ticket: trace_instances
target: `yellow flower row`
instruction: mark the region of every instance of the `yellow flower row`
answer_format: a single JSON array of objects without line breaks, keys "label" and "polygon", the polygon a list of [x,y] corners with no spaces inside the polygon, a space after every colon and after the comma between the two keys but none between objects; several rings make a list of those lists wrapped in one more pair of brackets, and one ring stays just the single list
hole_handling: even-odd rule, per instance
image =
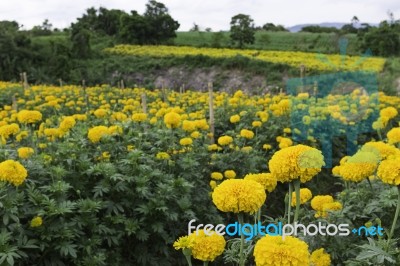
[{"label": "yellow flower row", "polygon": [[334,71],[338,70],[345,71],[367,71],[378,72],[382,71],[386,59],[376,57],[364,58],[357,56],[345,56],[343,61],[343,56],[339,55],[324,55],[313,53],[286,51],[265,51],[230,49],[226,48],[222,49],[216,48],[202,48],[183,46],[149,46],[127,45],[118,45],[112,48],[108,48],[104,51],[111,53],[126,55],[164,57],[175,56],[180,57],[201,55],[216,58],[225,58],[234,57],[238,55],[258,60],[269,62],[289,65],[295,67],[306,66],[306,68],[321,71]]}]

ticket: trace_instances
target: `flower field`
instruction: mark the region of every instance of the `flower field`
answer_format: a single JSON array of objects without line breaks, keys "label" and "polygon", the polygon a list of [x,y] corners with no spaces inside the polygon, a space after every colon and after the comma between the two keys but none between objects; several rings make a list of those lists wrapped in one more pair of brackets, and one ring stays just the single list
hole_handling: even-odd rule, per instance
[{"label": "flower field", "polygon": [[[19,84],[0,82],[0,265],[300,265],[400,265],[400,224],[398,220],[400,209],[400,117],[399,113],[400,98],[379,93],[367,94],[358,89],[351,92],[329,95],[316,99],[311,91],[292,95],[283,94],[250,96],[238,91],[231,95],[225,92],[179,92],[167,90],[147,90],[143,88],[114,88],[106,85],[84,88],[77,86],[34,86],[25,89]],[[188,222],[193,219],[199,224],[258,223],[315,223],[348,224],[350,229],[365,227],[364,234],[288,236],[258,235],[246,241],[243,234],[237,237],[209,235],[204,228],[197,234],[188,234]],[[302,63],[322,69],[322,65],[302,53],[261,53],[258,57],[294,65]],[[110,52],[166,56],[176,53],[173,47],[117,46]],[[381,70],[384,60],[372,58],[359,65],[364,69]],[[213,57],[213,49],[181,48],[179,55],[206,53]],[[383,233],[374,235],[371,228],[383,228]],[[226,51],[225,56],[235,56],[237,51]],[[243,50],[244,56],[251,56],[250,51]]]},{"label": "flower field", "polygon": [[284,64],[295,67],[299,67],[304,64],[307,69],[322,71],[330,71],[334,70],[349,71],[363,71],[382,72],[385,62],[385,58],[372,57],[364,58],[357,56],[325,55],[311,53],[288,51],[265,51],[238,49],[201,48],[185,46],[149,46],[127,45],[118,45],[114,47],[105,49],[106,52],[124,55],[164,57],[172,56],[176,57],[193,56],[201,55],[211,57],[221,58],[234,57],[238,55],[268,62],[275,63]]}]

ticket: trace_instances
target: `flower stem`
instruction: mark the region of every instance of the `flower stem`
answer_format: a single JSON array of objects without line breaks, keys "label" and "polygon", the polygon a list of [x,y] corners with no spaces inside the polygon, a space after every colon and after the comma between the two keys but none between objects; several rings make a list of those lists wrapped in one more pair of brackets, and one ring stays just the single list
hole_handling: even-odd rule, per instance
[{"label": "flower stem", "polygon": [[208,266],[209,262],[208,261],[204,261],[203,264],[203,266]]},{"label": "flower stem", "polygon": [[394,218],[390,232],[388,238],[388,246],[389,246],[391,238],[392,238],[394,233],[397,221],[399,216],[400,210],[400,184],[398,187],[397,185],[398,191],[398,197],[397,206]]},{"label": "flower stem", "polygon": [[289,183],[289,190],[288,194],[289,192],[288,201],[288,224],[290,224],[291,218],[290,220],[291,216],[291,209],[292,193],[292,185],[293,184]]},{"label": "flower stem", "polygon": [[294,222],[296,222],[298,221],[298,217],[300,208],[300,181],[299,179],[295,179],[293,185],[295,190],[296,198],[296,207],[294,217]]},{"label": "flower stem", "polygon": [[187,259],[188,266],[192,266],[191,256],[189,255],[185,255],[186,261]]},{"label": "flower stem", "polygon": [[[245,264],[245,257],[243,252],[244,248],[244,244],[245,238],[244,240],[244,235],[241,231],[241,235],[240,250],[240,255],[239,266],[244,266]],[[244,214],[240,213],[238,215],[238,220],[240,225],[243,226],[244,221],[243,220],[243,215]]]}]

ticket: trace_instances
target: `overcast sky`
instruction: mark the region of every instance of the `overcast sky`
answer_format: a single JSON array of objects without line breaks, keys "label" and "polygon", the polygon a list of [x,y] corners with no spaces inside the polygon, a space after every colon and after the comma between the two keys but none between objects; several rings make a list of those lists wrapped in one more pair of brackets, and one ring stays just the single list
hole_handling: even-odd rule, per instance
[{"label": "overcast sky", "polygon": [[[262,25],[268,22],[290,26],[306,23],[337,22],[349,22],[355,14],[363,22],[376,23],[386,19],[388,10],[393,12],[397,20],[400,16],[400,0],[274,0],[161,0],[169,9],[170,13],[174,19],[178,20],[181,25],[180,30],[189,30],[195,22],[203,29],[209,26],[213,31],[229,29],[230,18],[239,13],[249,14],[254,20],[256,25]],[[121,9],[127,11],[136,10],[140,13],[144,13],[146,0],[43,0],[0,0],[0,20],[15,20],[29,29],[35,25],[40,25],[47,17],[54,27],[61,28],[67,27],[85,12],[87,8],[93,6],[97,8],[101,6],[111,9]]]}]

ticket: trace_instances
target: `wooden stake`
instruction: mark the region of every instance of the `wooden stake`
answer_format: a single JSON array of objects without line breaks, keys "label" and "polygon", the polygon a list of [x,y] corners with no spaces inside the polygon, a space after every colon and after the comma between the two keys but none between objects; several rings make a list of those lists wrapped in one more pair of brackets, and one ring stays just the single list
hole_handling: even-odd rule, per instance
[{"label": "wooden stake", "polygon": [[62,79],[59,79],[59,83],[60,87],[63,87],[63,83]]},{"label": "wooden stake", "polygon": [[165,85],[165,81],[162,82],[162,87],[163,101],[166,102],[167,102],[167,95]]},{"label": "wooden stake", "polygon": [[23,82],[24,90],[28,89],[28,88],[27,73],[25,72],[23,72]]},{"label": "wooden stake", "polygon": [[304,89],[304,78],[305,70],[305,66],[303,63],[300,67],[300,71],[301,85],[301,93],[303,93]]},{"label": "wooden stake", "polygon": [[124,90],[125,88],[124,82],[122,79],[120,83],[121,85],[121,89]]},{"label": "wooden stake", "polygon": [[142,105],[143,113],[147,113],[147,98],[145,93],[142,93],[141,95]]},{"label": "wooden stake", "polygon": [[209,99],[209,108],[210,124],[210,128],[212,136],[211,139],[211,144],[214,144],[215,142],[215,131],[214,114],[213,97],[213,83],[211,82],[208,83]]},{"label": "wooden stake", "polygon": [[314,91],[313,94],[314,92],[315,102],[317,102],[317,98],[318,86],[318,82],[316,81],[314,81],[314,88],[313,89]]},{"label": "wooden stake", "polygon": [[18,107],[16,97],[14,94],[12,97],[12,109],[16,111],[18,110]]}]

